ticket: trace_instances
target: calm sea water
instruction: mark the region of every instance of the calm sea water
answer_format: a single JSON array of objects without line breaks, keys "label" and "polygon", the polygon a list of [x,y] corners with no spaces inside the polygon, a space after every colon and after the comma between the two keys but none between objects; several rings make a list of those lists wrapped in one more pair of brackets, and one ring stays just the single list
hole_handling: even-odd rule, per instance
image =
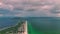
[{"label": "calm sea water", "polygon": [[39,31],[60,31],[60,18],[58,17],[53,18],[55,17],[33,17],[28,19],[29,23],[31,23],[32,27]]},{"label": "calm sea water", "polygon": [[0,17],[0,29],[12,26],[16,25],[19,19],[17,18],[5,17]]},{"label": "calm sea water", "polygon": [[16,25],[19,20],[21,21],[22,20],[27,20],[29,25],[30,22],[32,26],[32,27],[39,31],[60,31],[60,18],[58,17],[27,17],[29,18],[23,17],[24,18],[20,17],[0,17],[0,29],[7,27],[13,26]]}]

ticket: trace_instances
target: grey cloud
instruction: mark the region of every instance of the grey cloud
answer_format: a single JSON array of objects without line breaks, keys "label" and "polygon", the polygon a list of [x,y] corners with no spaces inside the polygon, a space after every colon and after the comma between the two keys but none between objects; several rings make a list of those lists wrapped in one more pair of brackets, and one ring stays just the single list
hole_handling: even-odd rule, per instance
[{"label": "grey cloud", "polygon": [[[51,17],[54,16],[54,17],[57,16],[57,14],[60,12],[57,13],[56,10],[58,10],[59,9],[60,10],[59,7],[60,7],[60,5],[58,6],[58,3],[56,4],[57,3],[51,0],[45,0],[45,1],[43,0],[43,1],[40,1],[40,0],[38,1],[38,0],[29,0],[27,1],[27,0],[26,1],[23,1],[23,0],[16,0],[14,1],[14,0],[10,0],[8,1],[8,0],[4,0],[2,1],[3,2],[3,5],[2,6],[4,5],[4,8],[6,8],[7,7],[7,10],[6,9],[3,9],[2,11],[7,11],[6,16],[10,15],[10,16],[20,16],[20,17],[23,16],[24,17],[24,16],[30,17],[31,16],[31,17],[41,17],[42,16],[42,17],[45,17],[45,16],[51,16]],[[12,11],[8,11],[8,10],[12,10]],[[56,14],[57,13],[57,14]]]}]

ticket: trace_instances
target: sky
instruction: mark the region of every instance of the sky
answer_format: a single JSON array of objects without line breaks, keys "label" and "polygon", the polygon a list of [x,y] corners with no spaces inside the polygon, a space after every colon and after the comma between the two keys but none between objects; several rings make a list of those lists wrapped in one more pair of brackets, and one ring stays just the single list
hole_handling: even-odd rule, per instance
[{"label": "sky", "polygon": [[0,0],[0,17],[60,17],[60,0]]}]

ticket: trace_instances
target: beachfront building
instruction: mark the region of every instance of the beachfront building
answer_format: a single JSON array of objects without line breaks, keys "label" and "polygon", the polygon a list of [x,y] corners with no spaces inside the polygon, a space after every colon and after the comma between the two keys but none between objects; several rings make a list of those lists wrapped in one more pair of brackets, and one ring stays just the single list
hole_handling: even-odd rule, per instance
[{"label": "beachfront building", "polygon": [[18,29],[18,34],[27,34],[27,21],[25,21]]},{"label": "beachfront building", "polygon": [[27,21],[26,21],[22,23],[18,23],[16,26],[8,28],[4,30],[3,30],[1,34],[3,33],[6,34],[27,34]]}]

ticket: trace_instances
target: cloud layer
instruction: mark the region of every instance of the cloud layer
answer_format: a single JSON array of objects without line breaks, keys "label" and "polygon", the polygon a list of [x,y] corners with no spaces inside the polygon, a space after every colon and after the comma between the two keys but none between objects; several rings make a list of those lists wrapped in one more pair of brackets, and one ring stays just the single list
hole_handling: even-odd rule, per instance
[{"label": "cloud layer", "polygon": [[60,17],[60,0],[0,0],[0,16],[10,16],[23,17]]}]

